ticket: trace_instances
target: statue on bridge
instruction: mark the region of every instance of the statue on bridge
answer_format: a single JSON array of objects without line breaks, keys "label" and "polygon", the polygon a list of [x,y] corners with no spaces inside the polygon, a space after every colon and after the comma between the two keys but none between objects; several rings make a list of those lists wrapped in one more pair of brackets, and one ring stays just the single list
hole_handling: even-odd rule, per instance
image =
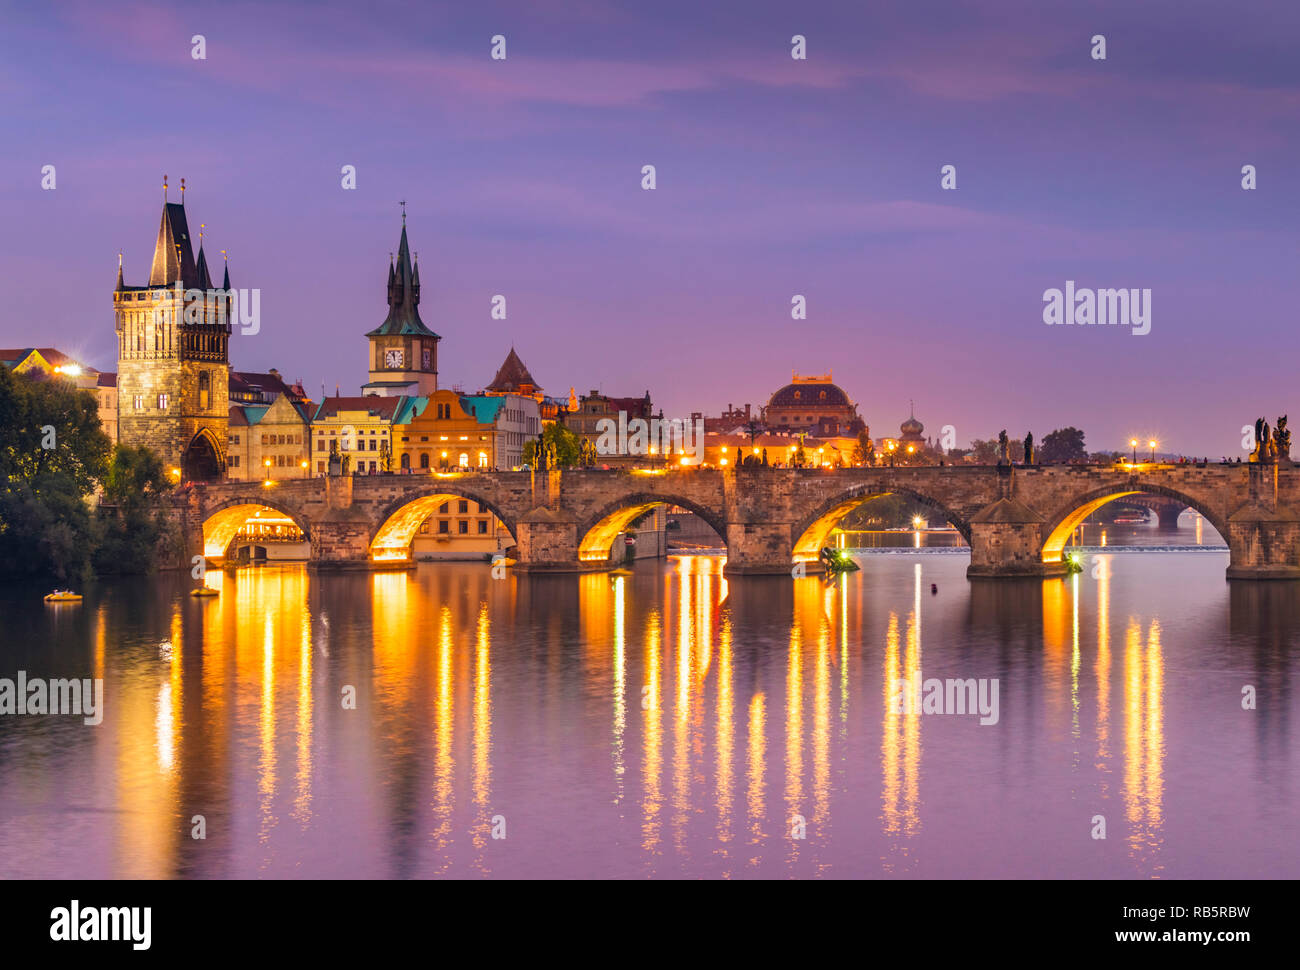
[{"label": "statue on bridge", "polygon": [[[1276,462],[1278,454],[1277,444],[1265,419],[1261,416],[1255,423],[1255,448],[1248,460],[1255,463],[1267,463]],[[1289,448],[1289,432],[1286,432],[1288,440],[1288,450]],[[1285,418],[1282,429],[1284,431]]]},{"label": "statue on bridge", "polygon": [[1009,440],[1005,428],[999,432],[998,441],[998,465],[1009,465]]},{"label": "statue on bridge", "polygon": [[1024,455],[1024,465],[1034,465],[1034,440],[1031,432],[1026,432],[1023,445]]},{"label": "statue on bridge", "polygon": [[1287,427],[1288,415],[1282,415],[1277,420],[1273,439],[1275,450],[1275,455],[1277,459],[1290,462],[1290,445],[1291,435]]}]

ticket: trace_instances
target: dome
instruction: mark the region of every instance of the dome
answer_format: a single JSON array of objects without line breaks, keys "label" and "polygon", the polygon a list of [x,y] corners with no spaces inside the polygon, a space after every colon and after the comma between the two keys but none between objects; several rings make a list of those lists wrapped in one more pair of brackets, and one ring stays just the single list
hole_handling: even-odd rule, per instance
[{"label": "dome", "polygon": [[768,406],[778,408],[805,407],[852,407],[851,403],[846,393],[835,384],[828,382],[801,382],[786,385],[772,395]]},{"label": "dome", "polygon": [[919,436],[922,432],[924,428],[923,424],[917,420],[912,416],[902,422],[900,426],[900,430],[903,435],[912,436]]}]

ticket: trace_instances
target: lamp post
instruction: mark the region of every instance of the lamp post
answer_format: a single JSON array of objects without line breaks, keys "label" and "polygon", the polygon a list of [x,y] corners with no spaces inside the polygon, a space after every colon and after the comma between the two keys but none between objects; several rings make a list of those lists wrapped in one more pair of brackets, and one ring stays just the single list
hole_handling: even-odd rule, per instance
[{"label": "lamp post", "polygon": [[1156,459],[1155,455],[1155,451],[1157,444],[1157,440],[1150,440],[1149,445],[1151,449],[1151,460],[1153,464]]},{"label": "lamp post", "polygon": [[1138,442],[1136,438],[1130,440],[1131,449],[1133,449],[1132,456],[1132,464],[1136,464],[1136,447]]}]

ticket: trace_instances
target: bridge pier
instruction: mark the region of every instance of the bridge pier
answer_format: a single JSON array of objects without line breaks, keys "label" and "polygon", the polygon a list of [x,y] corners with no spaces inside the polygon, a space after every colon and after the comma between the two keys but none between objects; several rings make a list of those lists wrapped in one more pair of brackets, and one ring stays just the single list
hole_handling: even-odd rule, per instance
[{"label": "bridge pier", "polygon": [[1044,577],[1064,575],[1066,571],[1064,564],[1059,562],[1045,563],[1042,559],[1042,549],[1047,537],[1043,534],[1045,525],[1043,517],[1015,499],[1002,498],[982,510],[971,518],[971,562],[967,572],[967,577],[1000,578]]},{"label": "bridge pier", "polygon": [[1227,539],[1230,549],[1230,564],[1227,570],[1227,579],[1271,580],[1276,579],[1300,579],[1300,517],[1290,510],[1270,510],[1260,507],[1242,509],[1229,519],[1229,533]]},{"label": "bridge pier", "polygon": [[[790,523],[756,522],[733,522],[727,524],[727,559],[723,570],[725,576],[758,575],[792,575],[793,546]],[[820,561],[805,564],[806,573],[822,572]]]},{"label": "bridge pier", "polygon": [[309,568],[317,570],[355,570],[411,568],[416,564],[408,557],[372,561],[370,547],[371,523],[363,517],[334,511],[329,517],[314,523],[309,536],[310,550]]},{"label": "bridge pier", "polygon": [[584,562],[579,556],[580,539],[576,519],[562,511],[545,505],[529,511],[516,524],[516,544],[518,555],[514,569],[519,572],[536,573],[540,572],[567,573],[599,571],[612,568],[608,557]]}]

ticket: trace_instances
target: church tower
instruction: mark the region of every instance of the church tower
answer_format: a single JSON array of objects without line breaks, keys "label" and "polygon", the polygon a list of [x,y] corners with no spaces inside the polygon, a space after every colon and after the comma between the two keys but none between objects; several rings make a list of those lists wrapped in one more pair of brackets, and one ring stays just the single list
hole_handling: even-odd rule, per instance
[{"label": "church tower", "polygon": [[366,334],[369,342],[369,382],[362,387],[365,394],[383,396],[428,396],[437,390],[437,345],[441,338],[424,324],[419,315],[420,285],[418,262],[411,264],[404,215],[396,265],[390,264],[388,279],[388,314],[380,325]]},{"label": "church tower", "polygon": [[148,286],[125,286],[120,253],[117,283],[113,296],[118,344],[119,438],[123,444],[147,446],[161,457],[170,476],[178,469],[181,481],[204,481],[224,477],[229,421],[228,387],[230,321],[236,309],[230,290],[228,268],[220,291],[213,287],[200,233],[200,250],[196,261],[186,217],[182,179],[180,204],[167,202],[167,183],[164,175],[164,202]]}]

